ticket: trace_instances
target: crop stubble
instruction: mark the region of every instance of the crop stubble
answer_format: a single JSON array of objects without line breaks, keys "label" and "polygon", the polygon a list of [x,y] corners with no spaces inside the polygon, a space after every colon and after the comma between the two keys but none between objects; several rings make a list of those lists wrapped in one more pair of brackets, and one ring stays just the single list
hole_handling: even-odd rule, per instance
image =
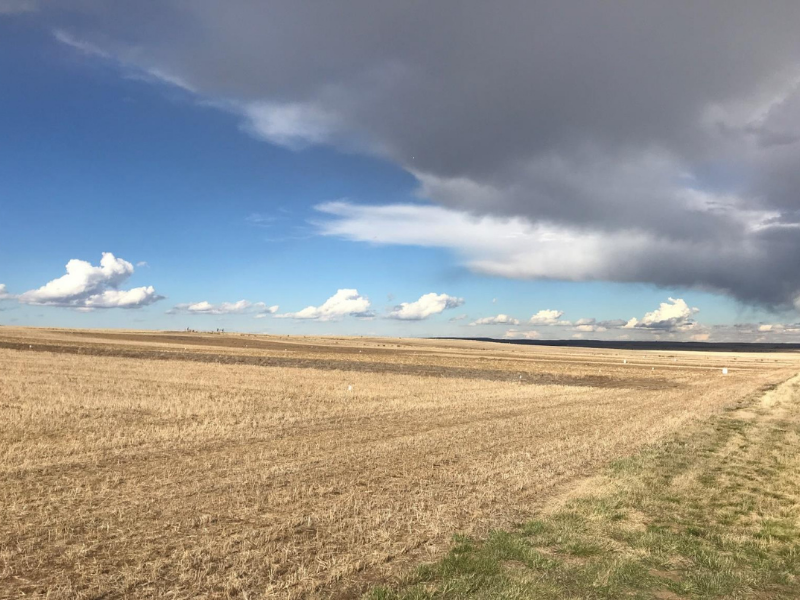
[{"label": "crop stubble", "polygon": [[[482,343],[365,339],[307,339],[226,335],[83,332],[2,328],[0,338],[0,597],[46,596],[50,598],[111,597],[238,597],[350,595],[407,562],[440,555],[454,532],[476,533],[518,521],[560,489],[610,460],[663,437],[796,372],[798,364],[792,355],[727,355],[516,348],[512,350]],[[729,376],[721,376],[721,364],[732,368]]]}]

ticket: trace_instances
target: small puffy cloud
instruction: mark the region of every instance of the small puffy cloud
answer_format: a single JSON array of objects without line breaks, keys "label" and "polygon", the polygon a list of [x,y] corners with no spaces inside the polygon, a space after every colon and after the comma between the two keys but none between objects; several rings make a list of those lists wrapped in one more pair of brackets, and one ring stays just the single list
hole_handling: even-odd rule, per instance
[{"label": "small puffy cloud", "polygon": [[710,333],[702,333],[698,334],[695,334],[690,337],[691,341],[702,342],[708,341],[710,337]]},{"label": "small puffy cloud", "polygon": [[700,311],[698,308],[690,308],[683,299],[678,299],[668,298],[668,302],[660,304],[657,310],[647,313],[642,322],[647,325],[657,324],[669,321],[679,321],[688,319],[694,314]]},{"label": "small puffy cloud", "polygon": [[468,318],[468,314],[463,314],[452,317],[450,320],[452,322],[456,322],[460,321],[465,320]]},{"label": "small puffy cloud", "polygon": [[285,313],[277,316],[281,318],[291,318],[305,320],[314,320],[327,321],[336,320],[348,316],[353,316],[363,318],[370,318],[374,316],[369,299],[360,295],[356,289],[340,289],[319,307],[309,306],[297,312],[291,313]]},{"label": "small puffy cloud", "polygon": [[429,293],[422,296],[415,302],[406,303],[402,303],[389,313],[389,317],[402,320],[421,320],[442,312],[447,309],[455,308],[464,304],[464,300],[444,294]]},{"label": "small puffy cloud", "polygon": [[308,103],[287,103],[253,102],[240,105],[238,109],[245,117],[246,121],[244,127],[252,134],[269,142],[295,150],[300,150],[310,146],[329,143],[335,139],[340,127],[337,117],[319,105]]},{"label": "small puffy cloud", "polygon": [[259,302],[253,306],[259,311],[259,315],[257,315],[257,318],[261,318],[268,314],[275,314],[279,309],[279,305],[267,306],[264,302]]},{"label": "small puffy cloud", "polygon": [[249,307],[250,303],[244,299],[233,303],[225,302],[218,305],[214,305],[206,301],[188,305],[185,309],[189,312],[197,314],[222,314],[241,313]]},{"label": "small puffy cloud", "polygon": [[273,314],[278,311],[278,306],[268,306],[262,302],[253,303],[245,299],[235,302],[223,302],[218,304],[214,304],[204,301],[193,303],[178,304],[168,312],[172,314],[182,313],[196,315],[217,315],[240,314],[255,314],[256,318],[261,318],[269,314]]},{"label": "small puffy cloud", "polygon": [[133,308],[147,305],[153,302],[153,298],[159,298],[155,293],[153,286],[148,286],[124,290],[107,290],[99,294],[92,295],[85,300],[83,305],[79,307],[79,310],[89,310],[97,308]]},{"label": "small puffy cloud", "polygon": [[7,292],[6,285],[4,284],[0,284],[0,300],[9,299],[13,297],[12,295]]},{"label": "small puffy cloud", "polygon": [[162,299],[151,286],[122,290],[117,288],[135,272],[131,263],[115,256],[111,253],[103,253],[99,266],[95,266],[85,260],[71,259],[66,266],[66,274],[49,282],[36,290],[30,290],[18,296],[19,301],[25,304],[68,307],[87,310],[98,308],[136,308],[148,305]]},{"label": "small puffy cloud", "polygon": [[565,313],[561,310],[545,309],[539,311],[530,318],[529,323],[536,325],[549,325],[564,324],[559,321],[560,317]]},{"label": "small puffy cloud", "polygon": [[699,308],[689,307],[683,299],[668,298],[667,302],[661,303],[658,309],[648,313],[640,320],[636,318],[631,319],[622,327],[628,329],[646,329],[664,331],[685,331],[697,326],[692,318],[695,313],[699,312]]},{"label": "small puffy cloud", "polygon": [[541,334],[537,331],[533,330],[529,331],[521,331],[513,328],[507,330],[504,335],[505,338],[514,339],[537,339],[541,337]]},{"label": "small puffy cloud", "polygon": [[505,314],[500,314],[496,316],[481,318],[469,324],[472,326],[489,325],[500,324],[518,325],[521,323],[516,319],[511,317]]}]

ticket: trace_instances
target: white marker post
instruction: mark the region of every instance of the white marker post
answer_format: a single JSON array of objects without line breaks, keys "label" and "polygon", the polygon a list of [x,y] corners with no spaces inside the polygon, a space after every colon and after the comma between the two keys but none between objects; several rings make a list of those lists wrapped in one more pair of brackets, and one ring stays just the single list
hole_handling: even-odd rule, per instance
[{"label": "white marker post", "polygon": [[728,373],[728,368],[723,368],[722,370],[722,374],[725,375],[729,374]]}]

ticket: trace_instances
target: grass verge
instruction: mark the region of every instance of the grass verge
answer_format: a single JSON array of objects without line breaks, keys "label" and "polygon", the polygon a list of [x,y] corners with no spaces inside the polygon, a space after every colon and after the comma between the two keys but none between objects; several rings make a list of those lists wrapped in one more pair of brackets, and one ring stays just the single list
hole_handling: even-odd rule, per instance
[{"label": "grass verge", "polygon": [[494,531],[483,541],[457,535],[450,553],[439,562],[423,566],[394,585],[373,589],[365,597],[371,600],[420,600],[430,598],[559,598],[800,598],[800,378],[794,378],[759,398],[741,404],[669,442],[612,464],[605,474],[580,494],[511,531]]}]

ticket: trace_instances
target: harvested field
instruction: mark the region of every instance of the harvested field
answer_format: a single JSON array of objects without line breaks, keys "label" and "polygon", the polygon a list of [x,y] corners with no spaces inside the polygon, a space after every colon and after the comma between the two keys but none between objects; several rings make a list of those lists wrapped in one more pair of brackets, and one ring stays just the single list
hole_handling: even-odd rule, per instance
[{"label": "harvested field", "polygon": [[582,481],[573,491],[535,513],[530,520],[508,530],[495,530],[479,539],[459,535],[446,557],[404,572],[393,584],[373,588],[369,600],[411,600],[501,598],[560,600],[567,598],[715,599],[752,598],[779,600],[796,600],[800,595],[800,456],[796,451],[800,430],[800,375],[763,394],[678,433],[668,441],[611,463],[599,476]]},{"label": "harvested field", "polygon": [[1,328],[0,339],[0,597],[97,598],[271,597],[351,596],[414,560],[440,557],[455,532],[478,534],[523,520],[533,509],[580,478],[593,475],[603,464],[675,432],[693,420],[705,418],[797,373],[795,355],[675,353],[503,346],[474,342],[339,338],[308,338],[140,332],[87,332]]}]

